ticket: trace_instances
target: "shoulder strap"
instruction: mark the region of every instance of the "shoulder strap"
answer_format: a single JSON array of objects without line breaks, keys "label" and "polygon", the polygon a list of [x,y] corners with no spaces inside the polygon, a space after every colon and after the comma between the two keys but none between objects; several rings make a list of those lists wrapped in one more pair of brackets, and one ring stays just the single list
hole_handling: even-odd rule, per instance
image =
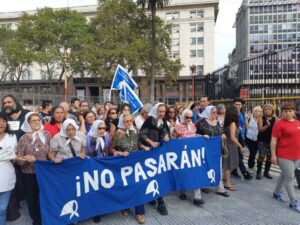
[{"label": "shoulder strap", "polygon": [[76,158],[76,154],[73,146],[71,142],[71,140],[68,145],[69,145],[71,152],[74,158],[75,156]]}]

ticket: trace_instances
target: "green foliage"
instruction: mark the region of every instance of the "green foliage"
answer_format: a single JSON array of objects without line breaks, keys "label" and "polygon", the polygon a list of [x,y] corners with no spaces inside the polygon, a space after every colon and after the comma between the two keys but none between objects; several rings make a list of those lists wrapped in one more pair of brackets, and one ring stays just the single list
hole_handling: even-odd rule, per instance
[{"label": "green foliage", "polygon": [[[148,76],[150,76],[151,56],[151,47],[152,23],[151,19],[147,16],[130,0],[100,0],[97,16],[91,21],[90,30],[94,38],[89,49],[90,54],[88,60],[90,63],[89,72],[97,77],[101,77],[105,79],[112,79],[115,67],[119,64],[125,67],[130,71],[136,71],[140,69]],[[156,64],[158,69],[159,74],[163,74],[173,78],[177,75],[180,68],[180,60],[174,61],[169,59],[168,51],[170,50],[170,25],[163,25],[163,21],[157,18],[157,36],[156,43],[157,47],[156,56],[158,60]]]},{"label": "green foliage", "polygon": [[[39,9],[34,15],[23,14],[17,31],[12,31],[4,29],[0,29],[0,55],[1,73],[8,73],[13,74],[12,80],[19,80],[24,70],[34,62],[38,63],[41,67],[47,71],[49,80],[59,77],[61,80],[63,71],[63,64],[59,50],[61,47],[65,48],[71,48],[70,69],[73,76],[78,75],[82,77],[88,74],[103,80],[111,80],[116,66],[120,64],[136,74],[136,71],[141,70],[149,77],[151,77],[152,32],[152,18],[145,15],[141,9],[131,0],[100,0],[97,15],[88,23],[83,15],[77,12],[68,9],[54,10],[50,8]],[[171,35],[170,25],[165,25],[162,20],[156,17],[156,40],[155,38],[156,49],[155,53],[156,59],[157,74],[165,75],[169,81],[175,80],[181,65],[179,60],[170,60],[168,52],[170,51]]]},{"label": "green foliage", "polygon": [[18,28],[18,32],[21,37],[22,38],[29,41],[30,45],[30,49],[34,54],[32,58],[42,66],[46,66],[50,80],[54,74],[54,72],[62,68],[62,60],[59,51],[60,48],[71,48],[70,68],[71,68],[73,75],[78,74],[84,75],[84,69],[85,63],[81,56],[84,55],[85,46],[89,38],[88,33],[88,26],[84,16],[77,12],[68,9],[54,10],[50,8],[45,8],[38,10],[36,14],[30,16],[25,14],[23,16],[20,24]]},{"label": "green foliage", "polygon": [[1,66],[3,69],[1,72],[1,79],[2,81],[7,78],[18,83],[20,79],[22,74],[27,66],[31,65],[32,61],[32,52],[28,48],[29,44],[26,40],[21,38],[18,31],[14,31],[2,29],[1,32],[3,36],[0,41],[1,55]]},{"label": "green foliage", "polygon": [[142,6],[142,10],[144,10],[145,6],[147,5],[148,10],[151,10],[153,8],[159,8],[163,9],[165,6],[169,4],[170,0],[137,0],[137,5],[141,5]]}]

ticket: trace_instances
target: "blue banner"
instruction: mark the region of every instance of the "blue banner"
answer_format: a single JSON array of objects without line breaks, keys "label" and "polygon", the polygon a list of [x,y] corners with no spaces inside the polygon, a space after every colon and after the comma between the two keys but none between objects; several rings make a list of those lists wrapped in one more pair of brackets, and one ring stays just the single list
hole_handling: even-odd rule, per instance
[{"label": "blue banner", "polygon": [[116,69],[114,77],[112,83],[111,89],[114,90],[120,90],[122,88],[122,84],[123,82],[127,83],[132,90],[135,90],[137,87],[138,86],[131,76],[132,75],[129,75],[127,71],[120,65],[118,65],[117,69]]},{"label": "blue banner", "polygon": [[123,82],[123,84],[121,89],[119,92],[120,98],[123,103],[125,102],[129,104],[131,108],[133,114],[136,114],[138,111],[143,105],[139,98],[135,93],[129,86],[127,83]]},{"label": "blue banner", "polygon": [[40,200],[43,225],[63,225],[90,218],[96,215],[105,214],[133,207],[150,201],[174,191],[183,190],[191,190],[201,187],[218,186],[220,179],[221,138],[217,137],[213,137],[206,141],[203,137],[194,137],[196,138],[175,139],[165,143],[158,147],[147,152],[143,151],[139,151],[132,153],[127,157],[112,157],[82,160],[78,158],[73,158],[63,161],[61,164],[57,165],[49,161],[36,161],[35,167],[40,190]]}]

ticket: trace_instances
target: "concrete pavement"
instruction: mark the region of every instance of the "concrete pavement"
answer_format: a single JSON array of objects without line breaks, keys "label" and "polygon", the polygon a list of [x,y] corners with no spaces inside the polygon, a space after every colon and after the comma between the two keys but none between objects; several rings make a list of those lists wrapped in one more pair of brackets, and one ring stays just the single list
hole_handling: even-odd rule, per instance
[{"label": "concrete pavement", "polygon": [[[272,192],[276,184],[278,173],[272,181],[263,177],[260,181],[254,179],[250,181],[245,181],[233,178],[233,181],[238,191],[230,192],[230,197],[226,198],[215,194],[212,188],[208,194],[204,193],[202,194],[205,204],[201,207],[193,206],[190,194],[188,200],[184,201],[179,200],[176,193],[172,193],[164,198],[169,212],[168,216],[161,216],[154,207],[147,205],[144,207],[146,212],[145,217],[146,224],[153,225],[204,225],[249,225],[265,225],[269,224],[276,225],[300,225],[300,213],[299,213],[288,208],[288,202],[284,203],[278,202],[272,198]],[[122,216],[119,212],[103,216],[100,224],[111,225],[122,225],[137,224],[134,218],[134,211],[131,209],[131,214],[127,217]],[[30,225],[32,224],[27,212],[26,204],[23,201],[21,210],[22,216],[16,221],[8,223],[8,225]],[[91,219],[77,224],[84,225],[90,225],[95,224]],[[295,187],[296,196],[300,199],[300,189]],[[286,199],[289,199],[284,190]]]}]

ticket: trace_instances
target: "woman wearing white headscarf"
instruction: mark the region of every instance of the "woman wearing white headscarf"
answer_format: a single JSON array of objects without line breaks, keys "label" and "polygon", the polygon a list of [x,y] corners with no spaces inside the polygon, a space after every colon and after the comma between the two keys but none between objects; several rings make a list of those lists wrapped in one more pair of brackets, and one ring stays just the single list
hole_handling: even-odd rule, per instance
[{"label": "woman wearing white headscarf", "polygon": [[90,130],[87,135],[86,140],[86,155],[92,158],[97,157],[103,157],[108,156],[108,148],[110,144],[110,140],[109,135],[106,131],[106,126],[104,121],[100,120],[95,120]]},{"label": "woman wearing white headscarf", "polygon": [[[132,115],[130,114],[122,114],[119,119],[118,125],[118,129],[114,134],[113,138],[112,139],[112,143],[110,149],[110,153],[114,155],[115,156],[120,156],[127,157],[130,153],[138,150],[139,149],[138,142],[138,137],[137,130],[134,128],[133,123],[134,119]],[[140,224],[144,223],[145,219],[144,218],[144,205],[139,205],[135,207],[135,212],[136,216],[135,217],[138,223]],[[129,209],[126,209],[121,211],[122,215],[127,216],[129,213]]]},{"label": "woman wearing white headscarf", "polygon": [[75,157],[79,157],[83,159],[85,158],[86,137],[82,132],[78,131],[78,126],[74,120],[72,119],[66,119],[63,123],[60,132],[54,136],[52,140],[50,142],[50,149],[48,155],[49,159],[55,162],[56,163],[60,163],[64,159]]},{"label": "woman wearing white headscarf", "polygon": [[[164,103],[158,102],[151,109],[148,115],[148,117],[143,124],[140,131],[139,136],[139,141],[140,145],[143,145],[148,147],[152,147],[154,148],[159,146],[160,142],[165,141],[169,141],[170,137],[170,133],[169,128],[167,124],[167,121],[164,119],[166,111],[166,106]],[[161,215],[167,215],[168,213],[167,209],[165,205],[162,197],[161,197],[157,199],[158,205],[157,205],[157,209]],[[150,203],[152,204],[156,204],[154,201]]]},{"label": "woman wearing white headscarf", "polygon": [[30,216],[33,221],[33,224],[42,225],[41,218],[39,199],[39,190],[34,167],[34,162],[37,160],[47,160],[47,155],[49,150],[51,137],[50,132],[43,130],[42,119],[38,113],[30,112],[26,114],[24,122],[20,129],[26,133],[19,139],[17,149],[17,163],[21,166],[22,178],[27,199],[28,208]]},{"label": "woman wearing white headscarf", "polygon": [[[110,140],[109,135],[106,131],[106,125],[104,121],[100,120],[95,120],[97,121],[94,121],[86,137],[86,149],[85,147],[86,156],[93,158],[99,157],[103,157],[108,156],[108,148],[110,144]],[[101,217],[102,216],[98,215],[93,217],[93,221],[94,223],[98,223],[101,221]]]},{"label": "woman wearing white headscarf", "polygon": [[[193,117],[193,111],[189,109],[185,109],[182,114],[180,118],[180,124],[176,125],[175,128],[175,132],[172,134],[178,138],[196,137],[196,128],[192,121]],[[197,206],[204,204],[204,202],[201,195],[201,190],[200,188],[198,189],[193,190],[194,196],[193,204]],[[180,191],[180,196],[178,197],[182,200],[187,200],[186,191]]]},{"label": "woman wearing white headscarf", "polygon": [[193,115],[193,114],[192,110],[188,109],[185,109],[182,113],[180,117],[180,124],[177,124],[173,133],[173,136],[178,137],[176,138],[192,137],[196,136],[196,128],[192,121]]},{"label": "woman wearing white headscarf", "polygon": [[[197,133],[208,137],[213,136],[219,136],[223,138],[223,139],[227,139],[225,135],[222,135],[223,131],[222,127],[221,126],[218,121],[217,107],[211,105],[206,107],[204,111],[202,112],[201,117],[204,118],[197,125]],[[218,187],[217,188],[216,193],[224,197],[229,197],[229,194],[225,191],[222,179],[221,179]],[[220,163],[221,173],[221,178],[222,176],[222,161],[221,154],[219,159]],[[208,189],[204,189],[203,188],[204,192],[208,192]]]}]

